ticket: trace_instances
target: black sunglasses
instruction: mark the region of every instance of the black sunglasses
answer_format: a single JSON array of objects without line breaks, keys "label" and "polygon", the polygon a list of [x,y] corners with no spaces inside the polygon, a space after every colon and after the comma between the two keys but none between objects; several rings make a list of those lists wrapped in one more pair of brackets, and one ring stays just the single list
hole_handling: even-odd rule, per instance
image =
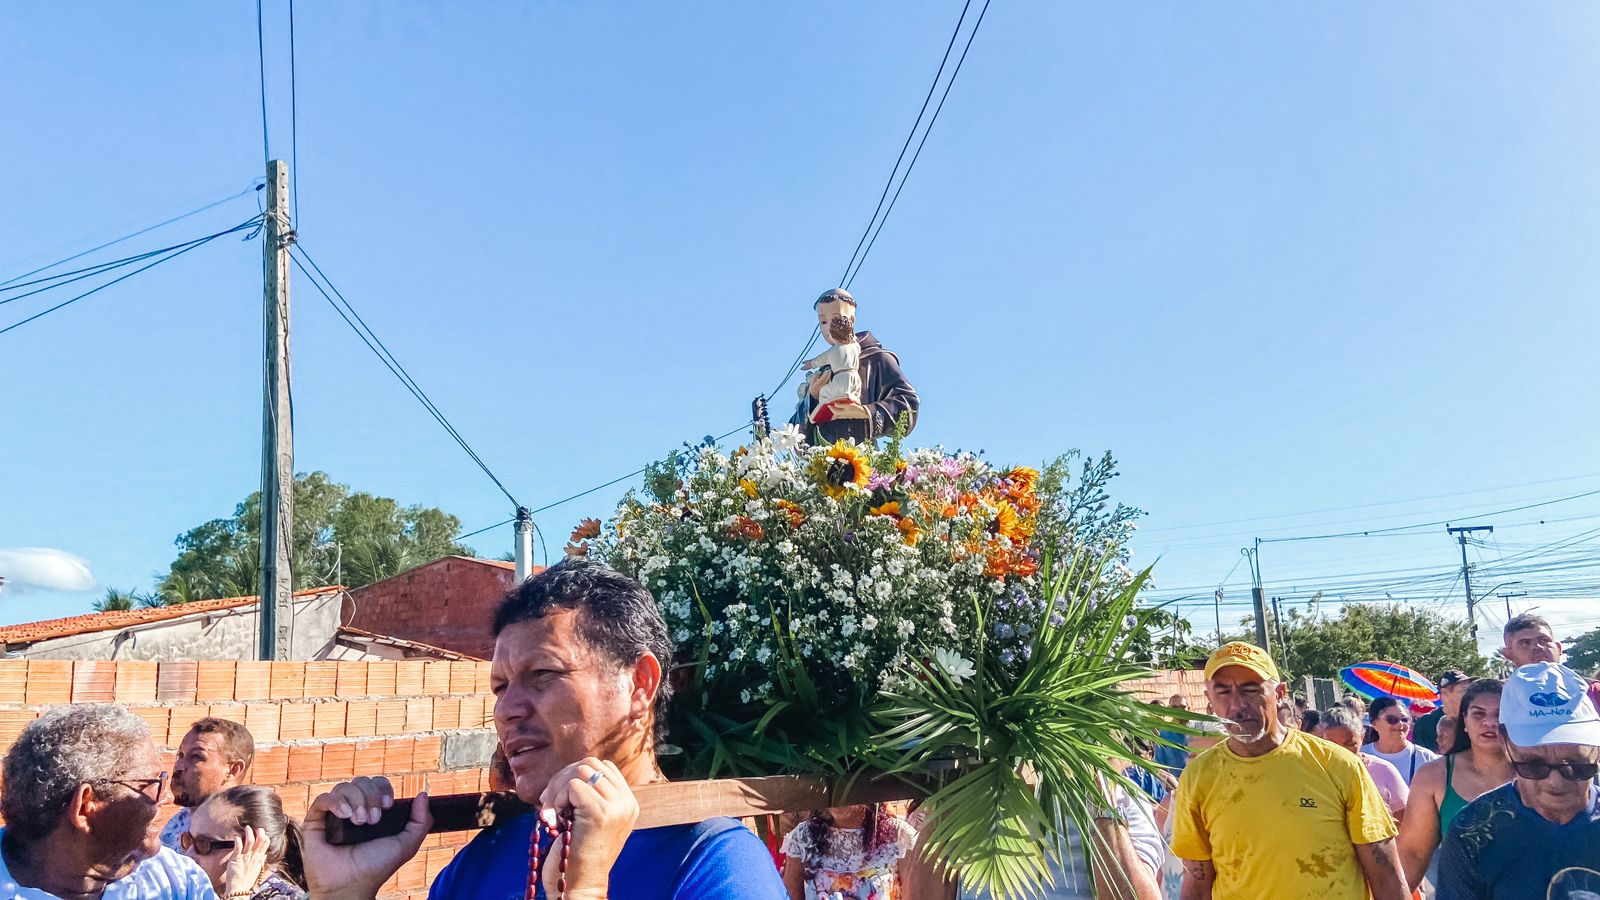
[{"label": "black sunglasses", "polygon": [[[97,779],[92,783],[99,784],[115,784],[130,788],[148,800],[159,803],[165,791],[169,778],[169,772],[163,771],[156,778],[140,779]],[[153,796],[147,790],[150,786],[155,786],[156,790]]]},{"label": "black sunglasses", "polygon": [[1382,720],[1391,725],[1408,724],[1412,721],[1409,717],[1398,716],[1383,716]]},{"label": "black sunglasses", "polygon": [[218,851],[232,849],[237,845],[237,841],[230,839],[215,839],[196,836],[188,832],[182,832],[179,837],[180,846],[186,850],[192,849],[199,855],[206,856]]},{"label": "black sunglasses", "polygon": [[1559,771],[1566,780],[1576,782],[1594,779],[1600,772],[1600,763],[1586,762],[1565,762],[1553,764],[1542,761],[1521,761],[1511,760],[1516,776],[1532,780],[1543,780],[1548,778],[1552,772]]}]

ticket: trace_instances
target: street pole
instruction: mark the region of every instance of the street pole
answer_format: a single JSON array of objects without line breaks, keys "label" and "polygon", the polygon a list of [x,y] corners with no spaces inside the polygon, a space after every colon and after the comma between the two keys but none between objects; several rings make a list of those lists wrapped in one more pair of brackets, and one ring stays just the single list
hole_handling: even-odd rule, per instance
[{"label": "street pole", "polygon": [[1507,620],[1509,622],[1512,617],[1510,599],[1514,597],[1527,596],[1528,592],[1513,592],[1509,593],[1502,593],[1498,595],[1504,600]]},{"label": "street pole", "polygon": [[260,660],[287,660],[292,658],[293,579],[291,553],[293,534],[293,482],[294,476],[290,364],[289,249],[295,238],[290,226],[288,165],[279,159],[268,162],[266,183],[267,207],[263,221],[264,277],[264,389],[262,466],[258,654]]},{"label": "street pole", "polygon": [[1487,525],[1481,526],[1453,527],[1447,526],[1447,533],[1458,536],[1461,550],[1462,572],[1466,595],[1467,607],[1471,636],[1476,644],[1477,638],[1477,624],[1475,616],[1475,599],[1472,593],[1469,568],[1466,551],[1468,535],[1473,532],[1482,531],[1492,533],[1495,526]]},{"label": "street pole", "polygon": [[1224,590],[1220,587],[1215,591],[1214,598],[1214,612],[1216,620],[1216,630],[1218,647],[1222,645],[1222,632],[1220,620],[1220,604],[1224,595]]},{"label": "street pole", "polygon": [[1280,654],[1277,658],[1281,667],[1286,664],[1288,649],[1285,639],[1281,618],[1280,603],[1280,598],[1274,596],[1271,600],[1274,628],[1276,635]]},{"label": "street pole", "polygon": [[519,507],[516,513],[514,559],[516,584],[521,585],[531,574],[532,558],[533,521],[529,511],[524,507]]},{"label": "street pole", "polygon": [[1265,650],[1270,648],[1268,628],[1266,618],[1266,601],[1260,573],[1259,554],[1261,539],[1256,537],[1254,547],[1248,554],[1251,560],[1253,576],[1252,599],[1257,645]]}]

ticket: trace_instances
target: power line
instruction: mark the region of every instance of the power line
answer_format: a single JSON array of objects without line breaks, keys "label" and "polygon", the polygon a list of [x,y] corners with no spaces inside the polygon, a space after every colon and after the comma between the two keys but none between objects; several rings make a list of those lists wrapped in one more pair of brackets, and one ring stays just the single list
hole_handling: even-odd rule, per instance
[{"label": "power line", "polygon": [[262,4],[262,0],[257,0],[258,62],[260,90],[260,99],[263,145],[263,164],[265,168],[271,162],[267,110],[264,41],[264,28]]},{"label": "power line", "polygon": [[463,540],[495,529],[515,522],[517,518],[513,517],[497,523],[469,532],[456,535],[453,539],[454,542],[459,542]]},{"label": "power line", "polygon": [[16,284],[6,288],[0,288],[0,292],[26,287],[45,282],[56,282],[30,291],[0,300],[0,305],[26,298],[109,271],[139,262],[171,251],[206,242],[229,232],[220,232],[215,234],[91,266]]},{"label": "power line", "polygon": [[1593,496],[1600,495],[1600,489],[1559,498],[1490,512],[1435,521],[1376,529],[1329,534],[1261,539],[1261,543],[1280,543],[1345,538],[1363,537],[1383,535],[1478,519],[1552,505]]},{"label": "power line", "polygon": [[872,237],[857,263],[854,273],[850,275],[844,285],[847,289],[853,282],[874,245],[895,205],[937,119],[952,88],[989,7],[990,0],[985,0],[984,5],[969,36],[962,53],[929,122],[900,182]]},{"label": "power line", "polygon": [[154,267],[173,259],[225,235],[253,228],[261,217],[257,216],[237,226],[189,243],[174,251],[134,270],[3,328],[0,328],[0,336],[4,334],[68,306]]},{"label": "power line", "polygon": [[[360,315],[305,250],[302,244],[296,243],[291,250],[291,259],[346,323],[468,455],[515,507],[522,506],[517,500],[414,380]],[[315,270],[316,276],[301,263],[302,258]],[[327,284],[326,290],[317,279],[318,275]]]},{"label": "power line", "polygon": [[[529,511],[535,513],[546,511],[584,497],[642,474],[649,468],[646,466],[604,483]],[[711,438],[710,443],[715,443],[742,431],[749,426],[751,422],[746,422],[720,435]]]},{"label": "power line", "polygon": [[[23,286],[15,283],[22,279],[49,270],[91,254],[193,216],[262,189],[265,184],[258,181],[241,191],[208,203],[196,208],[89,248],[56,261],[20,274],[0,283],[0,289],[10,289]],[[39,283],[40,279],[30,283]]]},{"label": "power line", "polygon": [[294,0],[289,0],[288,6],[289,16],[289,33],[291,92],[291,175],[292,219],[297,230],[300,223],[300,207],[298,199],[298,183],[300,179],[297,148],[298,144],[296,64]]}]

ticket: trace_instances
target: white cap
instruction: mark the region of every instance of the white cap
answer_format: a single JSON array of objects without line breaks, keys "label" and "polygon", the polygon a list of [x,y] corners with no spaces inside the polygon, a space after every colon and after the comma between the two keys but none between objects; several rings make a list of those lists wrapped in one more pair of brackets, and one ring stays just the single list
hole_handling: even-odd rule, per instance
[{"label": "white cap", "polygon": [[1513,744],[1525,747],[1553,744],[1600,746],[1600,712],[1589,695],[1589,686],[1586,680],[1571,670],[1556,663],[1540,662],[1518,668],[1507,680],[1503,689],[1499,718]]}]

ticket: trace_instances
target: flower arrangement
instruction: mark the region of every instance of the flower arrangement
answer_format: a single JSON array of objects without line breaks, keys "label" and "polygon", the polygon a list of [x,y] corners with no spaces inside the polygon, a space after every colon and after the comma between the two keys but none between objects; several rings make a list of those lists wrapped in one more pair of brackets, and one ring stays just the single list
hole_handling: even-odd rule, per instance
[{"label": "flower arrangement", "polygon": [[1140,511],[1108,502],[1104,484],[1116,473],[1110,456],[1086,464],[1074,480],[1070,454],[1042,469],[994,466],[977,454],[842,443],[812,447],[792,427],[729,453],[705,446],[652,468],[644,495],[629,494],[605,528],[584,522],[568,552],[593,554],[652,590],[679,650],[670,740],[683,749],[686,775],[919,772],[951,757],[963,761],[926,802],[933,824],[928,845],[971,884],[1008,897],[1042,882],[1067,821],[1087,825],[1101,778],[1123,781],[1123,736],[1153,739],[1170,721],[1117,687],[1148,672],[1129,649],[1144,620],[1133,604],[1146,576],[1128,569],[1125,542]]}]

